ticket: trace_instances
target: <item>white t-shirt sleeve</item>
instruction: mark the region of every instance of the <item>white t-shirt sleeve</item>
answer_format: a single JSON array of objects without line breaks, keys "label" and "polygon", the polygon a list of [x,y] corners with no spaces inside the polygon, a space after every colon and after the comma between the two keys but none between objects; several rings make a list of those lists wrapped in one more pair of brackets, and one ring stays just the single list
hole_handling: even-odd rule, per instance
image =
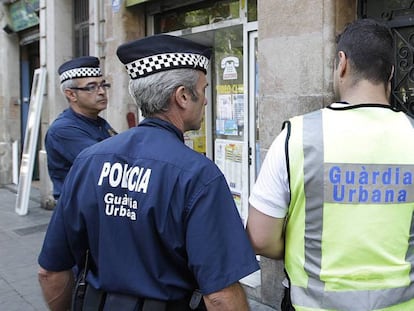
[{"label": "white t-shirt sleeve", "polygon": [[286,127],[276,138],[273,142],[269,150],[261,167],[260,172],[254,185],[248,202],[255,208],[266,215],[277,218],[283,218],[286,216],[290,198],[290,193],[286,160],[285,147],[287,132]]}]

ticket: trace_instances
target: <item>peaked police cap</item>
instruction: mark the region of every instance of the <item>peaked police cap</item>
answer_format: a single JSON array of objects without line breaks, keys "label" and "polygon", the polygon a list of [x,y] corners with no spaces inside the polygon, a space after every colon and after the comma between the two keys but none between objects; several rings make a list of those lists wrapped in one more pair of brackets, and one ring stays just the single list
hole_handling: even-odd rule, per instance
[{"label": "peaked police cap", "polygon": [[98,77],[102,76],[99,59],[97,57],[89,56],[83,56],[68,61],[64,63],[59,67],[58,72],[60,76],[60,82],[62,83],[67,80],[76,78],[93,77]]},{"label": "peaked police cap", "polygon": [[124,64],[131,79],[137,79],[159,72],[167,70],[183,68],[191,68],[200,70],[206,74],[211,54],[211,48],[184,38],[162,34],[147,37],[126,43],[118,47],[117,51],[117,55],[121,62]]}]

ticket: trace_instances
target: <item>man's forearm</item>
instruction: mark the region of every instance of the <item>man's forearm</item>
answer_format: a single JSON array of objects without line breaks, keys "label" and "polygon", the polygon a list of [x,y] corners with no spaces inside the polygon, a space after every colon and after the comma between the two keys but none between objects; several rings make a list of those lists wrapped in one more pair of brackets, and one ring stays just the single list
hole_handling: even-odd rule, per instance
[{"label": "man's forearm", "polygon": [[73,289],[74,281],[73,272],[70,270],[59,272],[53,272],[40,268],[38,273],[38,277],[44,298],[50,310],[55,311],[64,311],[70,309],[72,289]]},{"label": "man's forearm", "polygon": [[244,290],[239,283],[236,283],[220,291],[204,296],[204,300],[208,311],[246,311],[250,310]]}]

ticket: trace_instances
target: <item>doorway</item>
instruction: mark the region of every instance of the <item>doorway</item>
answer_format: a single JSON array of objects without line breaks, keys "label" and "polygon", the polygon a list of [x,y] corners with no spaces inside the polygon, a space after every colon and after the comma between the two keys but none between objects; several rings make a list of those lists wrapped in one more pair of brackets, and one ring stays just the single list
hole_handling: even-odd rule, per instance
[{"label": "doorway", "polygon": [[[39,68],[40,64],[39,41],[35,41],[27,44],[21,45],[20,52],[21,57],[20,64],[21,90],[20,101],[21,99],[21,139],[20,150],[23,150],[23,144],[25,140],[27,122],[28,118],[29,110],[31,89],[33,80],[34,73],[35,69]],[[38,139],[37,146],[35,163],[33,171],[33,180],[39,180],[38,152],[41,148],[41,141]]]}]

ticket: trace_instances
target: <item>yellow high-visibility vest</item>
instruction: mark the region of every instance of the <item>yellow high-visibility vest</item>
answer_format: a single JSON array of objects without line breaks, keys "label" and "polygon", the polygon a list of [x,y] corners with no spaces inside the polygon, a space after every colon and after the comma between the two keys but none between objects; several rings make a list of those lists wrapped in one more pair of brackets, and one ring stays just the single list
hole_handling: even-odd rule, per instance
[{"label": "yellow high-visibility vest", "polygon": [[301,116],[292,118],[287,124],[288,132],[287,158],[291,197],[286,228],[285,267],[291,282],[291,297],[296,311],[325,310],[358,311],[378,310],[397,311],[414,311],[414,224],[413,220],[414,202],[414,120],[401,112],[396,112],[385,106],[370,104],[340,108],[326,108]]}]

